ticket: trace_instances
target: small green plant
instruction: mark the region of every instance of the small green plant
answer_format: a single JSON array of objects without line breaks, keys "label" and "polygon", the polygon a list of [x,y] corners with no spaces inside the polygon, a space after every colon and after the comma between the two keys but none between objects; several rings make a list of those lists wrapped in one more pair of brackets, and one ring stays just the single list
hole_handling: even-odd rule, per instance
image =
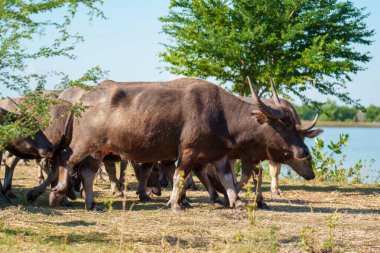
[{"label": "small green plant", "polygon": [[278,227],[274,225],[272,225],[268,228],[261,226],[261,222],[257,215],[257,206],[256,202],[257,198],[257,188],[254,187],[252,180],[251,180],[243,187],[247,190],[245,195],[248,200],[246,207],[248,215],[248,219],[247,230],[244,232],[240,231],[235,234],[232,239],[233,243],[236,243],[238,245],[234,245],[233,252],[267,252],[274,253],[279,251],[279,247],[280,245],[277,237]]},{"label": "small green plant", "polygon": [[315,229],[309,226],[306,226],[301,229],[300,236],[301,241],[300,246],[304,251],[314,253],[321,253],[338,252],[338,250],[335,241],[335,229],[338,223],[339,217],[337,212],[333,212],[335,213],[330,214],[325,217],[326,224],[328,228],[327,237],[322,243],[320,243],[321,239],[317,237],[318,230]]},{"label": "small green plant", "polygon": [[309,226],[306,226],[302,228],[300,234],[300,240],[301,238],[300,246],[304,251],[309,252],[321,252],[321,250],[316,234],[317,231],[313,228]]},{"label": "small green plant", "polygon": [[335,245],[334,241],[335,235],[334,231],[337,225],[337,222],[339,218],[336,212],[333,213],[325,217],[325,221],[327,222],[328,230],[328,238],[324,241],[323,245],[323,249],[326,251],[330,252],[334,252]]},{"label": "small green plant", "polygon": [[[352,167],[348,168],[344,167],[344,163],[346,159],[346,155],[342,153],[342,149],[348,145],[349,134],[340,134],[339,139],[337,142],[332,141],[326,146],[324,140],[317,138],[315,141],[315,145],[311,148],[313,157],[312,164],[316,177],[320,181],[334,182],[343,183],[347,183],[349,182],[355,184],[362,183],[364,178],[362,176],[362,172],[365,165],[365,161],[360,160],[353,165]],[[369,168],[371,166],[373,162],[369,164]]]},{"label": "small green plant", "polygon": [[115,209],[113,209],[113,205],[114,203],[112,199],[109,200],[105,201],[104,200],[104,205],[109,209],[107,210],[111,212]]}]

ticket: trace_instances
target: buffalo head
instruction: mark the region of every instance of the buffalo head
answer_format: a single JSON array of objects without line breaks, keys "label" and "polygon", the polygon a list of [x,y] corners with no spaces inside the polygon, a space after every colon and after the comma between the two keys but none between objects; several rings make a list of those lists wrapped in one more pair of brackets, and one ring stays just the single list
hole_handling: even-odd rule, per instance
[{"label": "buffalo head", "polygon": [[[52,144],[41,130],[39,130],[32,136],[21,138],[21,137],[14,140],[7,144],[7,149],[16,156],[23,157],[27,156],[52,158],[54,149]],[[8,111],[0,107],[0,124],[4,124],[6,122],[13,122],[19,119],[23,116]]]},{"label": "buffalo head", "polygon": [[255,92],[248,77],[248,82],[251,89],[253,101],[259,110],[252,111],[262,125],[262,129],[267,149],[267,157],[271,160],[278,163],[284,163],[289,165],[301,176],[308,180],[314,179],[315,175],[312,168],[311,159],[311,154],[308,148],[304,142],[304,137],[314,137],[323,131],[319,129],[313,130],[318,118],[317,116],[312,123],[307,125],[302,125],[297,122],[291,110],[285,106],[282,105],[278,97],[272,81],[272,89],[274,104],[270,105],[265,104],[258,96]]}]

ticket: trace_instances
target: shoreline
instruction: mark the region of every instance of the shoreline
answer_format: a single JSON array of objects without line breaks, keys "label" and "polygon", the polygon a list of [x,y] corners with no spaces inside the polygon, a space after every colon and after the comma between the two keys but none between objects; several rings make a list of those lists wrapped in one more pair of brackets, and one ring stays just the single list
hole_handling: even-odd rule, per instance
[{"label": "shoreline", "polygon": [[[373,128],[380,128],[380,122],[373,123],[371,122],[350,122],[324,121],[320,121],[322,122],[317,122],[316,126],[319,127],[354,127]],[[309,121],[302,121],[305,123],[311,122]]]}]

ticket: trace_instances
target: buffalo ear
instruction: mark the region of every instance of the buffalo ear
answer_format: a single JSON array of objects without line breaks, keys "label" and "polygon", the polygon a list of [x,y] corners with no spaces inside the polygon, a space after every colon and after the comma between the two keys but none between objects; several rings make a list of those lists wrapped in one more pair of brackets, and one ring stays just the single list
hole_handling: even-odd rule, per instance
[{"label": "buffalo ear", "polygon": [[304,137],[313,138],[317,136],[323,132],[323,129],[312,129],[314,130],[310,130],[304,133],[303,132]]},{"label": "buffalo ear", "polygon": [[253,110],[251,113],[252,117],[253,115],[259,123],[262,124],[268,121],[268,118],[259,110]]}]

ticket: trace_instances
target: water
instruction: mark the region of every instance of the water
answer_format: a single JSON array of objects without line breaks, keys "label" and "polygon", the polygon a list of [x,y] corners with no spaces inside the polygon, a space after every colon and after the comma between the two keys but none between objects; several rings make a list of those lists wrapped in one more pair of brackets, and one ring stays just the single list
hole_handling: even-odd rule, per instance
[{"label": "water", "polygon": [[[324,132],[317,137],[324,140],[325,144],[325,151],[328,151],[327,145],[332,141],[337,143],[340,134],[349,134],[348,145],[342,149],[342,154],[346,155],[343,167],[347,169],[354,166],[359,160],[362,160],[364,166],[361,171],[364,182],[370,183],[373,182],[378,182],[380,179],[380,128],[343,127],[323,127]],[[310,148],[315,144],[315,139],[306,139],[305,142]],[[286,176],[289,170],[290,169],[285,167],[281,172],[282,176]],[[337,158],[343,157],[340,154]]]},{"label": "water", "polygon": [[[349,134],[348,145],[342,149],[342,153],[346,155],[346,159],[344,163],[344,167],[350,168],[361,159],[362,161],[366,161],[366,166],[363,170],[364,176],[368,176],[367,182],[372,182],[379,177],[380,165],[380,128],[371,128],[349,127],[324,127],[324,132],[316,138],[324,139],[325,143],[325,147],[331,141],[335,142],[339,140],[339,136],[341,133],[345,134]],[[314,145],[315,141],[312,139],[307,139],[306,144],[310,147]],[[372,162],[371,168],[368,166]]]}]

